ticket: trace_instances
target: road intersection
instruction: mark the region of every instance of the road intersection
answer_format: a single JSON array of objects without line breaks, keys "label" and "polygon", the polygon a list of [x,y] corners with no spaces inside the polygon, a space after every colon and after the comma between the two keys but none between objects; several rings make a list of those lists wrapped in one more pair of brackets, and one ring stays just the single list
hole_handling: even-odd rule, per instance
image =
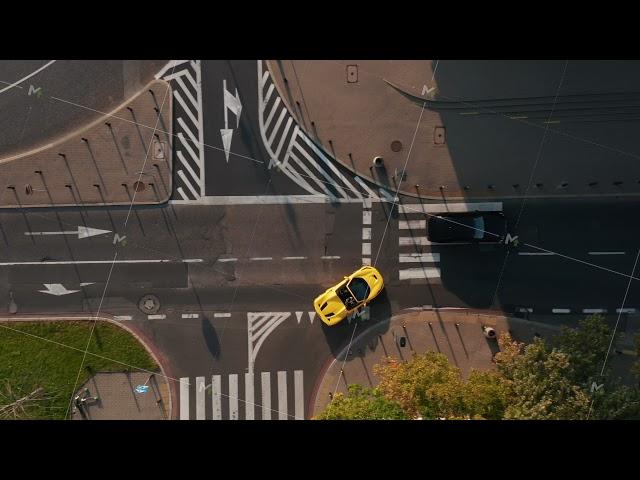
[{"label": "road intersection", "polygon": [[[169,203],[134,207],[66,207],[3,209],[0,214],[0,297],[16,304],[18,313],[46,315],[101,312],[140,330],[169,359],[176,403],[174,419],[308,419],[316,385],[326,361],[345,347],[356,325],[388,322],[390,316],[414,307],[448,307],[501,310],[518,315],[599,311],[617,312],[638,249],[637,202],[631,198],[528,199],[524,210],[520,199],[474,202],[421,200],[372,184],[332,160],[332,155],[312,141],[310,127],[298,124],[283,103],[262,61],[187,61],[170,62],[156,77],[170,82],[173,94],[173,195]],[[366,319],[356,318],[332,328],[324,327],[313,311],[312,299],[327,287],[364,264],[374,264],[385,275],[386,291],[370,308]],[[516,230],[511,223],[510,235],[519,243],[484,245],[436,245],[428,241],[426,227],[429,217],[442,211],[501,211],[511,220],[522,214]],[[640,307],[640,291],[633,281],[625,305],[628,314]],[[159,300],[158,310],[150,314],[139,307],[141,297],[152,294]]]}]

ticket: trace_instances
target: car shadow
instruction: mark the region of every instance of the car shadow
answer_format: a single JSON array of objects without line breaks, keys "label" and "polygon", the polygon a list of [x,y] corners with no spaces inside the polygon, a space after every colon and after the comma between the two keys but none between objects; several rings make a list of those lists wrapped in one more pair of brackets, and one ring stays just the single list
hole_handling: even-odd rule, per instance
[{"label": "car shadow", "polygon": [[209,351],[214,358],[218,359],[220,354],[220,344],[217,333],[215,329],[211,323],[208,318],[203,317],[201,321],[201,327],[203,336],[207,347]]}]

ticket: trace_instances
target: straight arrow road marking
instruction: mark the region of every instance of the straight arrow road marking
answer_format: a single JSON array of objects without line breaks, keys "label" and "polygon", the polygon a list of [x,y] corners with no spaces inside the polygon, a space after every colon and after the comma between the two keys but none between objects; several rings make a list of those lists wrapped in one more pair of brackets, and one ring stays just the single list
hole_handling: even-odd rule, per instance
[{"label": "straight arrow road marking", "polygon": [[228,123],[228,109],[236,116],[236,128],[239,128],[239,121],[242,109],[242,106],[237,89],[235,89],[235,96],[227,90],[226,79],[223,79],[224,118],[224,128],[220,130],[224,150],[227,163],[228,163],[233,133],[233,129],[230,129]]},{"label": "straight arrow road marking", "polygon": [[25,235],[30,236],[62,235],[77,235],[78,239],[88,238],[88,237],[110,233],[110,230],[106,230],[82,226],[78,226],[76,231],[64,231],[42,232],[24,232]]}]

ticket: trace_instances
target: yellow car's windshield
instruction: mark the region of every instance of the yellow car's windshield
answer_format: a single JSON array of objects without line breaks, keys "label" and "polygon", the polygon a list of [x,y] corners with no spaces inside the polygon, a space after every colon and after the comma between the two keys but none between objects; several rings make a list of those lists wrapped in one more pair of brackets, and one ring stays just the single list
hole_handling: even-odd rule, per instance
[{"label": "yellow car's windshield", "polygon": [[369,286],[364,279],[359,277],[355,277],[349,282],[348,287],[351,292],[357,301],[360,302],[366,300],[370,290]]}]

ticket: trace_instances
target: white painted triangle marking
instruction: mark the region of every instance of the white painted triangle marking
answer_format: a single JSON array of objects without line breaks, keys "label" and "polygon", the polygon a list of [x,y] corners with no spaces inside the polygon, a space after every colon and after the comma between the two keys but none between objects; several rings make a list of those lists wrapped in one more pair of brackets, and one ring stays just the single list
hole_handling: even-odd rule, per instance
[{"label": "white painted triangle marking", "polygon": [[226,128],[224,129],[220,129],[220,130],[227,163],[229,160],[229,155],[232,139],[233,133],[233,129],[230,129]]},{"label": "white painted triangle marking", "polygon": [[79,290],[69,290],[61,284],[43,284],[47,290],[39,290],[39,292],[53,295],[58,296],[65,295],[81,291]]},{"label": "white painted triangle marking", "polygon": [[308,312],[310,323],[312,324],[315,317],[316,313],[315,311],[311,312]]},{"label": "white painted triangle marking", "polygon": [[428,94],[435,90],[437,88],[435,87],[430,87],[430,88],[425,84],[423,87],[422,92],[423,97],[426,94],[424,93]]},{"label": "white painted triangle marking", "polygon": [[102,234],[111,233],[111,231],[107,230],[99,229],[88,227],[82,226],[78,226],[78,230],[77,231],[79,240],[80,239]]},{"label": "white painted triangle marking", "polygon": [[300,311],[296,311],[297,323],[299,324],[303,315],[304,312]]}]

